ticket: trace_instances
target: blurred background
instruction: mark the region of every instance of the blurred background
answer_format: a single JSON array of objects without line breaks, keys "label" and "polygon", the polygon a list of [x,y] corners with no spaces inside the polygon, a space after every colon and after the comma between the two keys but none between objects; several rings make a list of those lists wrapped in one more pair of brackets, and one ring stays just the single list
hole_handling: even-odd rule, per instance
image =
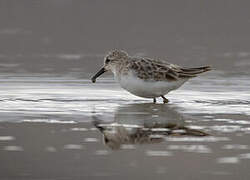
[{"label": "blurred background", "polygon": [[191,0],[187,1],[154,1],[150,0],[136,1],[131,0],[123,1],[110,0],[106,1],[89,0],[0,0],[0,73],[17,73],[21,75],[29,73],[52,74],[63,76],[74,76],[88,78],[103,62],[104,55],[110,50],[116,48],[126,50],[131,55],[137,55],[161,58],[171,62],[190,67],[206,64],[212,65],[219,70],[230,70],[237,69],[243,72],[250,69],[250,30],[249,1],[236,1],[232,0],[210,1]]},{"label": "blurred background", "polygon": [[[186,179],[250,180],[250,83],[249,79],[250,71],[250,1],[230,0],[102,0],[0,0],[0,179],[22,180],[115,179],[144,179]],[[187,67],[210,65],[215,69],[190,80],[178,90],[166,95],[171,103],[163,104],[161,99],[157,99],[157,104],[153,104],[151,99],[146,99],[134,96],[121,88],[113,79],[111,73],[107,73],[94,84],[90,82],[90,77],[99,70],[106,53],[114,48],[126,50],[130,55],[158,58]]]}]

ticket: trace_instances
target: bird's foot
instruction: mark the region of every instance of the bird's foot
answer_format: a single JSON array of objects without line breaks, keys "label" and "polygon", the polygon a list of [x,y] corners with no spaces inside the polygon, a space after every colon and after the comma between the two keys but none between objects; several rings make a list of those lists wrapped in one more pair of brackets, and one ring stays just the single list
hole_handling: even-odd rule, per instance
[{"label": "bird's foot", "polygon": [[169,100],[162,95],[161,97],[162,97],[164,105],[165,104],[169,102]]},{"label": "bird's foot", "polygon": [[156,101],[156,98],[153,98],[153,102],[155,105]]}]

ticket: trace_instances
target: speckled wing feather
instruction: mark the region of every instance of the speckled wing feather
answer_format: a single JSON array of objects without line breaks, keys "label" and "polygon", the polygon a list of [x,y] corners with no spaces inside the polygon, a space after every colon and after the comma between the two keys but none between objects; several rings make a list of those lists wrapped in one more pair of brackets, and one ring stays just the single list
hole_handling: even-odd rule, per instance
[{"label": "speckled wing feather", "polygon": [[148,80],[148,81],[152,80],[157,81],[176,81],[179,79],[196,77],[196,73],[197,74],[211,70],[210,66],[195,68],[183,68],[177,65],[169,63],[165,61],[149,59],[150,58],[141,58],[137,57],[131,59],[129,64],[129,68],[133,70],[136,75],[141,79]]}]

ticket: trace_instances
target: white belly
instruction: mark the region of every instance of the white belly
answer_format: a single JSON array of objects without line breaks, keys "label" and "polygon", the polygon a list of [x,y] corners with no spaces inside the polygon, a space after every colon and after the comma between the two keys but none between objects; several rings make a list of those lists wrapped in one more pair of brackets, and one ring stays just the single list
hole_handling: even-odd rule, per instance
[{"label": "white belly", "polygon": [[126,75],[128,76],[123,76],[118,79],[120,80],[118,80],[122,88],[126,89],[129,92],[137,96],[143,97],[146,98],[152,98],[159,97],[168,93],[173,90],[177,89],[178,88],[187,81],[187,79],[183,79],[176,81],[145,81],[136,77],[131,75]]}]

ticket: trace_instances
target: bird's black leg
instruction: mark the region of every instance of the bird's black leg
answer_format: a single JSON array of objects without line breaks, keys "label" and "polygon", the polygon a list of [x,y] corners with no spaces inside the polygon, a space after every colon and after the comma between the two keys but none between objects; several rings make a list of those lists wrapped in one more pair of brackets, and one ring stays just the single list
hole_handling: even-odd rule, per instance
[{"label": "bird's black leg", "polygon": [[156,98],[153,98],[153,103],[156,103]]},{"label": "bird's black leg", "polygon": [[169,102],[169,100],[162,95],[160,96],[163,98],[163,102],[164,104]]}]

